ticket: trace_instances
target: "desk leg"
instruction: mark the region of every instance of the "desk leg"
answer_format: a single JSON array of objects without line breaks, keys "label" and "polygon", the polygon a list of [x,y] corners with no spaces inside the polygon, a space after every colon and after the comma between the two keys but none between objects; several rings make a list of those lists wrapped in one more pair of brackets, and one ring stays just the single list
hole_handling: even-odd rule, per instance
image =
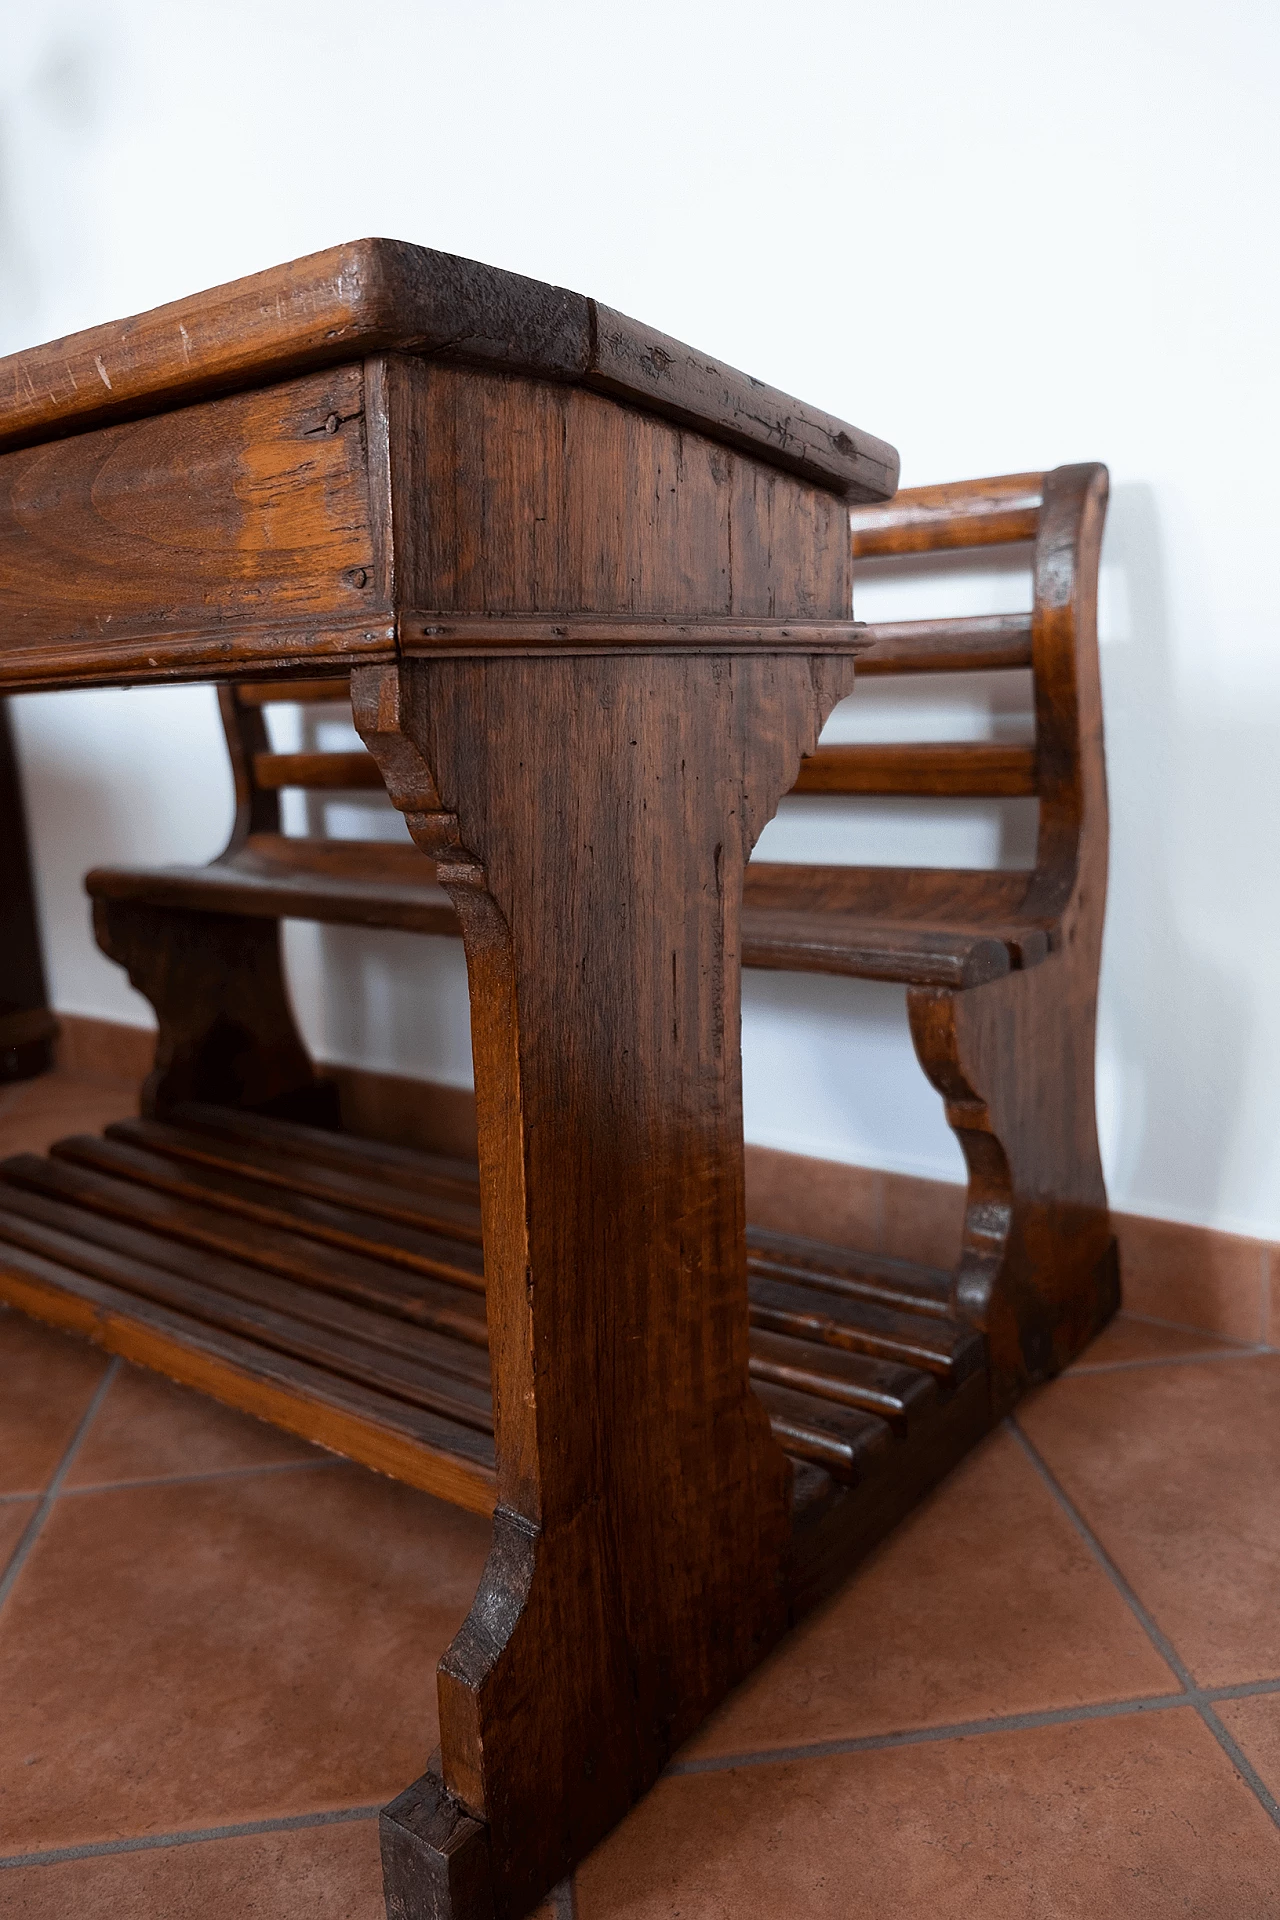
[{"label": "desk leg", "polygon": [[492,1549],[470,1614],[438,1669],[443,1764],[384,1815],[389,1913],[406,1917],[521,1915],[573,1866],[651,1784],[674,1749],[779,1636],[785,1620],[790,1470],[749,1387],[740,1066],[739,921],[744,861],[834,702],[851,688],[852,663],[811,657],[671,655],[421,660],[352,674],[355,719],[419,845],[436,860],[463,926],[470,980],[499,1485]]}]

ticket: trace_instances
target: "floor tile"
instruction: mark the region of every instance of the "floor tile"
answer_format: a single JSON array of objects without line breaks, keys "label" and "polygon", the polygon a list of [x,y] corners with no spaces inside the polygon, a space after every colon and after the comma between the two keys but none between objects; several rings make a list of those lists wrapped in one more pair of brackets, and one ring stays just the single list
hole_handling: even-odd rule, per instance
[{"label": "floor tile", "polygon": [[67,1920],[67,1916],[82,1915],[88,1920],[237,1920],[384,1920],[376,1821],[371,1820],[96,1857],[54,1865],[9,1870],[0,1875],[0,1899],[7,1920]]},{"label": "floor tile", "polygon": [[1280,1694],[1267,1694],[1216,1703],[1215,1711],[1272,1794],[1280,1801]]},{"label": "floor tile", "polygon": [[1202,1330],[1176,1327],[1121,1312],[1101,1332],[1073,1365],[1073,1372],[1087,1371],[1096,1367],[1181,1359],[1189,1355],[1211,1355],[1216,1352],[1237,1353],[1245,1350],[1243,1346]]},{"label": "floor tile", "polygon": [[39,1503],[37,1498],[19,1500],[6,1500],[0,1504],[0,1579],[4,1576],[11,1556]]},{"label": "floor tile", "polygon": [[54,1331],[12,1310],[0,1310],[0,1492],[42,1491],[55,1472],[109,1364],[108,1358],[88,1343]]},{"label": "floor tile", "polygon": [[1142,1216],[1114,1214],[1113,1221],[1118,1240],[1125,1302],[1131,1310],[1253,1343],[1263,1338],[1264,1250],[1261,1242],[1206,1229],[1195,1229]]},{"label": "floor tile", "polygon": [[64,1484],[68,1490],[97,1483],[210,1472],[277,1463],[328,1460],[333,1457],[269,1425],[222,1406],[160,1376],[131,1366],[123,1366],[112,1382]]},{"label": "floor tile", "polygon": [[488,1544],[489,1524],[357,1467],[135,1488],[66,1498],[55,1507],[9,1599],[0,1647],[0,1820],[7,1850],[52,1847],[386,1801],[420,1773],[437,1736],[434,1667],[472,1599]]},{"label": "floor tile", "polygon": [[578,1871],[577,1920],[741,1920],[975,1920],[1175,1920],[1265,1920],[1276,1913],[1280,1835],[1193,1710],[1179,1710],[843,1756],[666,1779]]},{"label": "floor tile", "polygon": [[20,1152],[45,1152],[55,1140],[73,1133],[99,1132],[110,1122],[136,1114],[138,1106],[138,1086],[129,1080],[57,1070],[25,1085],[19,1101],[0,1110],[0,1158]]},{"label": "floor tile", "polygon": [[747,1752],[1172,1690],[1178,1685],[1009,1432],[998,1432],[965,1460],[936,1493],[910,1516],[878,1552],[747,1681],[684,1750],[686,1755]]},{"label": "floor tile", "polygon": [[1280,1675],[1280,1515],[1280,1355],[1263,1355],[1126,1371],[1068,1374],[1025,1406],[1018,1419],[1106,1549],[1202,1684],[1221,1685]]}]

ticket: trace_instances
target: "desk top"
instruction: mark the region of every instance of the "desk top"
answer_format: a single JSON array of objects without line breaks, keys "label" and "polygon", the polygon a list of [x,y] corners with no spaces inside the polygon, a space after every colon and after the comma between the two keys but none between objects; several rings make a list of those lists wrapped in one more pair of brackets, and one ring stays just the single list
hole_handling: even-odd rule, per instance
[{"label": "desk top", "polygon": [[750,378],[581,295],[458,257],[386,239],[364,238],[148,311],[0,359],[0,450],[35,444],[119,420],[163,412],[200,398],[265,384],[298,372],[389,350],[520,372],[601,391],[685,425],[856,502],[887,499],[897,486],[898,455],[886,442]]}]

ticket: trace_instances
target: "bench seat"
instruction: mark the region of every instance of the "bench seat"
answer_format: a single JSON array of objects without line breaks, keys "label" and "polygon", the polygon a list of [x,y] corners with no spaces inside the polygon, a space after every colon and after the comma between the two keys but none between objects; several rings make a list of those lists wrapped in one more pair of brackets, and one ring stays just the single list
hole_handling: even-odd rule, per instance
[{"label": "bench seat", "polygon": [[[750,967],[824,972],[925,986],[971,987],[1043,960],[1049,944],[1044,929],[1017,920],[1017,907],[1031,877],[1027,872],[959,874],[944,870],[832,867],[759,863],[748,871],[743,918],[743,964]],[[411,844],[325,840],[260,832],[210,866],[99,869],[85,881],[91,897],[165,908],[272,919],[304,918],[312,921],[460,936],[460,926],[432,862]]]},{"label": "bench seat", "polygon": [[260,832],[210,865],[156,869],[116,867],[93,870],[86,878],[86,888],[93,899],[133,902],[154,907],[237,915],[272,920],[284,918],[459,936],[461,932],[452,906],[436,879],[435,865],[411,843],[323,840]]},{"label": "bench seat", "polygon": [[748,867],[744,888],[743,965],[750,967],[837,973],[924,986],[972,987],[1015,970],[1037,966],[1050,950],[1050,932],[1022,907],[1034,875],[1027,871],[954,870],[755,862]]}]

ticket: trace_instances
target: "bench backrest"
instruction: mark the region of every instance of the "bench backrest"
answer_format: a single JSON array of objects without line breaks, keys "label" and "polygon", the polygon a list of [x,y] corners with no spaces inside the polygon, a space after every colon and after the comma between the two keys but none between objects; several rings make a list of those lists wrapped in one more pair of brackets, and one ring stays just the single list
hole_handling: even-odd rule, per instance
[{"label": "bench backrest", "polygon": [[274,705],[334,704],[350,714],[349,681],[344,677],[312,680],[270,681],[219,687],[219,703],[235,784],[236,822],[228,851],[233,851],[255,833],[279,833],[281,824],[279,793],[288,789],[320,791],[384,790],[381,776],[368,750],[277,752],[272,749],[264,709]]},{"label": "bench backrest", "polygon": [[860,677],[1029,669],[1033,685],[1035,739],[1030,745],[978,742],[822,746],[804,762],[795,792],[856,795],[921,795],[947,798],[1033,796],[1039,799],[1038,859],[1023,911],[1050,922],[1061,915],[1086,864],[1100,889],[1105,886],[1107,804],[1096,622],[1098,565],[1108,486],[1106,467],[1093,462],[1054,470],[905,490],[883,506],[853,509],[851,522],[856,594],[857,561],[1029,544],[1034,603],[1030,612],[872,624],[866,631],[872,645],[857,663]]}]

